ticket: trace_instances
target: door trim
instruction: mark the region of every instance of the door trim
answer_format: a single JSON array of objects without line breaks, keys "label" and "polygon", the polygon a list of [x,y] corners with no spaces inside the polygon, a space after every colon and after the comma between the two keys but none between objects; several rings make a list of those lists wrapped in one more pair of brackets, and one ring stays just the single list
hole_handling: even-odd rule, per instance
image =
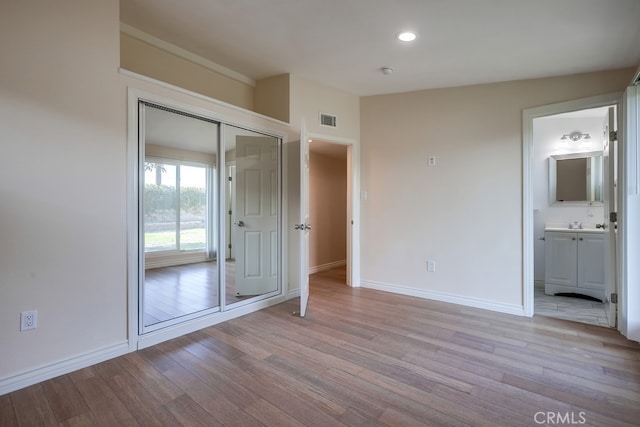
[{"label": "door trim", "polygon": [[[522,213],[522,231],[523,277],[523,307],[525,316],[530,317],[534,316],[534,245],[533,188],[532,175],[533,163],[533,119],[562,113],[617,104],[619,112],[623,92],[616,92],[606,94],[564,102],[536,107],[523,110],[523,144],[522,159],[523,175],[522,180],[523,184]],[[621,305],[623,302],[619,300],[617,304]]]}]

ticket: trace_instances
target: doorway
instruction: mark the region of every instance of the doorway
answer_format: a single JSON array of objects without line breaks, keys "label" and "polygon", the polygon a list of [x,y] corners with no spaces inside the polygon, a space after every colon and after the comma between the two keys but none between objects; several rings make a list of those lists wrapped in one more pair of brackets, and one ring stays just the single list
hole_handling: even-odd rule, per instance
[{"label": "doorway", "polygon": [[336,280],[346,285],[347,281],[346,275],[348,230],[349,226],[348,213],[348,146],[319,140],[311,140],[309,144],[310,157],[309,162],[309,216],[310,222],[313,226],[309,234],[309,274],[333,270]]},{"label": "doorway", "polygon": [[[615,247],[615,223],[609,223],[608,212],[615,211],[616,191],[614,187],[616,144],[609,145],[608,119],[609,107],[618,105],[619,93],[531,109],[524,112],[524,201],[524,239],[525,295],[525,314],[549,316],[602,326],[616,326],[615,306],[610,301],[611,288],[615,289],[616,252],[608,250]],[[568,195],[563,186],[568,176],[579,189],[576,196]]]}]

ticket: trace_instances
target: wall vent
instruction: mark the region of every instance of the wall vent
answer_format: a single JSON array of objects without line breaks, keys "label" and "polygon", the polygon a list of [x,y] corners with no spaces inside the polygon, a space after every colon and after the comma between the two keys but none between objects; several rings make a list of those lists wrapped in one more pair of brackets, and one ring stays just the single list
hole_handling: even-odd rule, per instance
[{"label": "wall vent", "polygon": [[320,113],[320,124],[324,126],[335,127],[333,128],[337,127],[337,118],[336,116],[324,113]]}]

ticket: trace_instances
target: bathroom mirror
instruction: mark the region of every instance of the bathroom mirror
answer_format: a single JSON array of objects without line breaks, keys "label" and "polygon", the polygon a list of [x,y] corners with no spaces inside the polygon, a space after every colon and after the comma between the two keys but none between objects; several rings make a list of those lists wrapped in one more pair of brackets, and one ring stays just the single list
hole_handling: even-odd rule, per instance
[{"label": "bathroom mirror", "polygon": [[595,205],[602,204],[603,170],[603,151],[595,151],[549,156],[549,188],[551,205],[565,204],[574,205]]}]

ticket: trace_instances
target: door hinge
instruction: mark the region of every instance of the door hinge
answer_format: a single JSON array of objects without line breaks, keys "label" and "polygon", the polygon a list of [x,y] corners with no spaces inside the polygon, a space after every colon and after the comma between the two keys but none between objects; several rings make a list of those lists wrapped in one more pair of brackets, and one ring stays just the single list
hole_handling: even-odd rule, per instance
[{"label": "door hinge", "polygon": [[232,210],[229,210],[228,213],[230,215],[232,215]]},{"label": "door hinge", "polygon": [[228,245],[228,249],[232,249],[232,245],[230,242]]},{"label": "door hinge", "polygon": [[230,176],[228,177],[228,181],[232,182],[230,181],[232,181],[232,177]]},{"label": "door hinge", "polygon": [[609,217],[609,221],[613,223],[616,223],[617,221],[617,212],[610,212]]},{"label": "door hinge", "polygon": [[616,131],[610,131],[609,136],[609,140],[610,142],[617,141],[618,139],[618,132]]},{"label": "door hinge", "polygon": [[612,293],[610,298],[610,302],[616,304],[618,303],[618,294],[616,293]]}]

